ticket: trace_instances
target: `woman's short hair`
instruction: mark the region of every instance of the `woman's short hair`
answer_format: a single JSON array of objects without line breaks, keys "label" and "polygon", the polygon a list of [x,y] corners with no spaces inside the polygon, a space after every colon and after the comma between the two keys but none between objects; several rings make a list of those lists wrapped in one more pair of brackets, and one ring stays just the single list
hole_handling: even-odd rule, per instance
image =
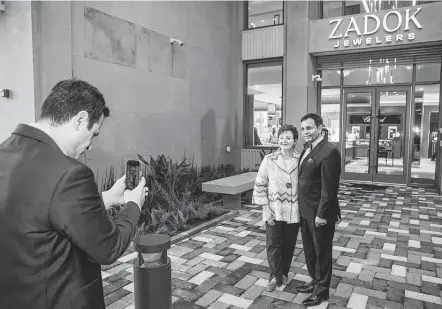
[{"label": "woman's short hair", "polygon": [[287,132],[288,131],[292,132],[294,140],[297,140],[298,138],[298,132],[295,126],[288,124],[284,124],[279,128],[277,136],[279,137],[283,132]]}]

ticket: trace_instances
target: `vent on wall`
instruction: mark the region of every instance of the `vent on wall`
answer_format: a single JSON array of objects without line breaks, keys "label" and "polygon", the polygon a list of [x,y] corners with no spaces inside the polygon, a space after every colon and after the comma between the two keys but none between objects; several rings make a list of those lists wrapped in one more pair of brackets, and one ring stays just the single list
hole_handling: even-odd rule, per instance
[{"label": "vent on wall", "polygon": [[258,170],[260,165],[262,161],[260,154],[261,150],[259,149],[242,149],[241,152],[241,169],[243,169]]},{"label": "vent on wall", "polygon": [[0,3],[0,12],[5,12],[5,1],[1,0]]}]

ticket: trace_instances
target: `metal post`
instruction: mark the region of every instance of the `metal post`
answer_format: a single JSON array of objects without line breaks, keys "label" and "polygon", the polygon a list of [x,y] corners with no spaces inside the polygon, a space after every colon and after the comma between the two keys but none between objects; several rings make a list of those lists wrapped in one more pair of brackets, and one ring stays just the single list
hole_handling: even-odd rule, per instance
[{"label": "metal post", "polygon": [[172,309],[171,268],[171,261],[167,255],[167,251],[171,246],[171,241],[169,235],[159,234],[147,234],[135,238],[133,242],[135,250],[138,252],[138,256],[133,265],[134,273],[134,291],[135,309]]}]

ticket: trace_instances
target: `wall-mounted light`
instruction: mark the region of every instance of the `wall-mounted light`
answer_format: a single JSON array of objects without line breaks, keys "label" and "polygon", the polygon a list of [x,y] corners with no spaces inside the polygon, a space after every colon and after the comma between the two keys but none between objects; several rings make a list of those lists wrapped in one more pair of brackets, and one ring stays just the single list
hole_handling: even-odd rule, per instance
[{"label": "wall-mounted light", "polygon": [[8,89],[0,89],[0,97],[9,98],[10,96],[10,90]]},{"label": "wall-mounted light", "polygon": [[312,75],[312,81],[321,82],[322,80],[321,76],[319,75]]}]

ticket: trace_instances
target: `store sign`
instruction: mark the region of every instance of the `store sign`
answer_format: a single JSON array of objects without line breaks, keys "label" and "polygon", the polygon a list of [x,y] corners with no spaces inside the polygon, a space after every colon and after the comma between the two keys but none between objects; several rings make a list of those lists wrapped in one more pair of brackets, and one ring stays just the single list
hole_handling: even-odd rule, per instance
[{"label": "store sign", "polygon": [[[352,124],[370,124],[372,117],[369,115],[352,114],[349,119],[349,123]],[[389,114],[391,115],[381,115],[378,119],[379,123],[386,124],[401,124],[401,115]]]},{"label": "store sign", "polygon": [[346,52],[356,52],[360,50],[371,50],[397,47],[424,44],[441,44],[442,40],[442,0],[441,2],[405,7],[392,10],[384,10],[374,13],[361,14],[323,19],[313,20],[309,22],[309,53],[316,55],[322,55]]},{"label": "store sign", "polygon": [[[334,19],[328,21],[333,27],[328,39],[333,40],[333,48],[348,47],[355,47],[363,45],[378,45],[384,43],[412,41],[416,38],[415,30],[419,30],[423,28],[419,18],[422,7],[416,8],[409,8],[404,11],[391,10],[381,18],[374,14],[369,14],[363,15],[362,24],[357,22],[355,17]],[[350,39],[349,37],[353,33],[357,37]],[[379,34],[381,28],[386,35]]]}]

